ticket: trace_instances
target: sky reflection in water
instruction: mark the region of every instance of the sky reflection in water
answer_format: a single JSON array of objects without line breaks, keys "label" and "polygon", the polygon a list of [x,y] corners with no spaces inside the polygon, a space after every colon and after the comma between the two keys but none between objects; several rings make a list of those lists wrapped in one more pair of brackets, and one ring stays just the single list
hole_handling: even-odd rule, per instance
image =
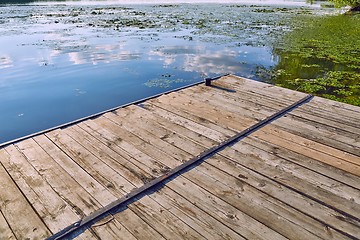
[{"label": "sky reflection in water", "polygon": [[[70,10],[62,5],[44,5],[29,5],[0,7],[1,16],[0,23],[0,142],[4,142],[133,101],[195,82],[207,77],[230,73],[256,79],[255,73],[257,66],[270,67],[278,62],[272,54],[270,46],[263,44],[244,44],[252,39],[248,35],[238,38],[208,33],[195,35],[194,28],[163,28],[141,29],[131,26],[117,30],[111,27],[93,27],[91,21],[97,24],[101,21],[100,17],[89,15],[77,18],[74,22],[66,15],[55,16]],[[141,11],[152,10],[153,6],[142,6]],[[74,10],[83,11],[84,6],[80,5]],[[86,9],[90,13],[92,9]]]}]

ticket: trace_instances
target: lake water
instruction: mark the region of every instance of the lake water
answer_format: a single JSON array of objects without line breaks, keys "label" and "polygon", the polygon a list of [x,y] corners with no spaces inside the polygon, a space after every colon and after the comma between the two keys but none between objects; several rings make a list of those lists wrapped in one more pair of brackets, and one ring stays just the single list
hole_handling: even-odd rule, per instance
[{"label": "lake water", "polygon": [[4,142],[71,121],[133,101],[199,81],[205,78],[230,73],[262,81],[256,73],[258,68],[269,68],[277,64],[278,59],[272,52],[272,42],[283,34],[291,30],[291,20],[297,14],[313,14],[319,5],[307,5],[303,2],[289,1],[229,1],[229,3],[178,3],[178,1],[163,1],[166,5],[144,0],[136,3],[131,1],[43,2],[22,4],[0,5],[0,143]]}]

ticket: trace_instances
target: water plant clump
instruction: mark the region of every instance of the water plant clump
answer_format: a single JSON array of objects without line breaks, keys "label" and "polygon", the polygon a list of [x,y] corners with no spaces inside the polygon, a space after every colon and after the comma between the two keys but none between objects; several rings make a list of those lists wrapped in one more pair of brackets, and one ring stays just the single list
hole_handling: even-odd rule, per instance
[{"label": "water plant clump", "polygon": [[358,27],[360,23],[360,15],[347,16],[345,15],[338,15],[336,16],[305,16],[299,17],[298,22],[299,26],[285,37],[284,41],[278,43],[274,49],[274,53],[279,56],[279,63],[275,68],[271,68],[265,75],[263,70],[259,72],[277,85],[310,93],[327,98],[360,106],[360,28]]}]

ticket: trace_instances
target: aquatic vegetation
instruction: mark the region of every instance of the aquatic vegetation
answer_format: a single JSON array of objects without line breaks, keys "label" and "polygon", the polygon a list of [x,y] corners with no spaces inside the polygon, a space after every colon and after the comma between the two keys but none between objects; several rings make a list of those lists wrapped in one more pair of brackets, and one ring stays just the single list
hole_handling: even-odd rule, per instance
[{"label": "aquatic vegetation", "polygon": [[161,78],[151,79],[144,83],[144,85],[148,87],[167,88],[171,87],[175,84],[182,83],[191,82],[191,81],[183,79],[178,78],[176,79],[171,79],[171,75],[167,74],[161,76]]},{"label": "aquatic vegetation", "polygon": [[349,16],[340,15],[336,16],[315,16],[299,17],[298,22],[299,26],[285,37],[284,41],[278,42],[273,52],[279,56],[279,64],[274,68],[268,70],[267,75],[262,71],[258,72],[269,79],[266,81],[272,81],[278,85],[310,93],[320,96],[360,106],[360,27],[360,15]]}]

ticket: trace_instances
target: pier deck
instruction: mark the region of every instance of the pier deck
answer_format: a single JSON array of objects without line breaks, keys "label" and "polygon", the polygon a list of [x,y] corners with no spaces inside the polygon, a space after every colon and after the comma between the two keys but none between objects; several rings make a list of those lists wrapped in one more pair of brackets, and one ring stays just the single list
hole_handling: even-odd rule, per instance
[{"label": "pier deck", "polygon": [[[66,237],[80,239],[360,239],[360,108],[354,106],[314,97],[263,126],[201,159],[196,165],[177,174],[152,191],[137,197],[128,205],[121,206],[103,217],[95,220],[89,226],[77,230]],[[163,176],[172,170],[299,100],[303,98],[306,94],[229,75],[212,82],[212,86],[197,85],[136,104],[121,108],[69,126],[53,130],[1,147],[0,154],[0,239],[44,239],[64,230],[68,226],[89,216],[137,189]]]}]

